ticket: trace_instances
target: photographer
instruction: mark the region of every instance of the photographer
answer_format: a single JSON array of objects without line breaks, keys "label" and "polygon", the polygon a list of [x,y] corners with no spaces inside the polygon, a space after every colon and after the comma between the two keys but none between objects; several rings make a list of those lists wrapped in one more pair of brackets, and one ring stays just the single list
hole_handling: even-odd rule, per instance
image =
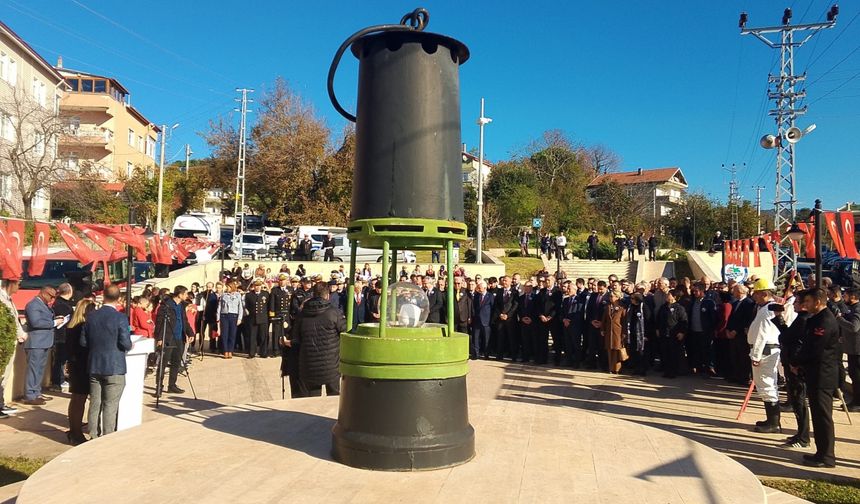
[{"label": "photographer", "polygon": [[166,366],[170,366],[168,386],[168,392],[180,394],[185,391],[175,385],[185,349],[186,341],[190,343],[194,341],[194,333],[188,321],[183,304],[188,298],[188,288],[178,284],[174,289],[172,296],[165,297],[159,306],[155,322],[156,328],[155,332],[156,344],[158,348],[163,348],[161,361],[157,378],[156,396],[160,396],[163,388],[163,380]]}]

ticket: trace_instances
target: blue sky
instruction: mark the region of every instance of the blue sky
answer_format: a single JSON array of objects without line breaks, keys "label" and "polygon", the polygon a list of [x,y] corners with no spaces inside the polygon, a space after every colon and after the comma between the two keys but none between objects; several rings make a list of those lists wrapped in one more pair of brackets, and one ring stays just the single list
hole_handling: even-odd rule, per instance
[{"label": "blue sky", "polygon": [[[831,3],[820,0],[685,2],[428,1],[419,3],[373,0],[358,2],[300,2],[152,1],[145,4],[91,0],[4,0],[0,6],[0,18],[53,64],[61,53],[66,67],[113,75],[131,90],[133,104],[155,123],[182,123],[170,141],[168,157],[180,158],[187,142],[198,156],[207,153],[198,132],[206,129],[208,119],[232,111],[236,86],[252,87],[260,94],[280,75],[311,103],[335,133],[345,124],[328,102],[324,83],[332,55],[340,43],[353,32],[368,25],[397,22],[404,13],[421,4],[432,13],[428,30],[458,38],[471,49],[471,58],[461,69],[463,140],[470,146],[477,146],[480,97],[486,97],[486,115],[494,120],[486,129],[485,153],[490,160],[508,159],[547,129],[562,129],[575,141],[604,144],[622,156],[624,169],[680,165],[693,188],[723,199],[728,191],[728,176],[720,165],[738,164],[742,197],[754,199],[756,185],[764,185],[763,206],[769,208],[774,192],[774,153],[758,147],[758,137],[773,130],[773,120],[765,115],[766,80],[777,52],[750,36],[740,37],[737,22],[740,10],[749,11],[749,26],[778,25],[784,7],[793,6],[795,24],[822,20]],[[799,125],[817,124],[818,129],[799,143],[797,177],[799,206],[809,206],[819,196],[828,208],[860,197],[854,181],[860,167],[860,142],[856,141],[860,115],[860,25],[857,2],[844,2],[836,28],[821,32],[797,52],[797,68],[808,72],[810,110]],[[337,80],[338,95],[349,110],[354,106],[357,66],[351,56],[344,59]]]}]

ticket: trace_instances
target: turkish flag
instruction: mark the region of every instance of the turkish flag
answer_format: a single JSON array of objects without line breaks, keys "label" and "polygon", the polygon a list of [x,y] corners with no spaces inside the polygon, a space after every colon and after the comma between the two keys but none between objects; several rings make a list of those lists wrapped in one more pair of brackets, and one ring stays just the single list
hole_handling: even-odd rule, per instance
[{"label": "turkish flag", "polygon": [[834,246],[841,257],[846,257],[845,249],[839,232],[840,226],[836,221],[836,212],[824,212],[823,214],[825,218],[827,228],[828,228],[832,241],[833,239]]},{"label": "turkish flag", "polygon": [[853,213],[849,211],[839,212],[840,225],[842,234],[842,242],[847,258],[860,259],[855,242],[855,226]]},{"label": "turkish flag", "polygon": [[88,224],[87,227],[97,232],[110,237],[134,248],[136,253],[137,260],[145,260],[146,256],[146,245],[143,237],[138,234],[133,232],[130,228],[125,229],[119,226],[113,226]]},{"label": "turkish flag", "polygon": [[164,242],[163,237],[157,235],[152,237],[151,247],[153,259],[153,262],[157,264],[164,264],[168,265],[172,264],[172,256],[170,251]]},{"label": "turkish flag", "polygon": [[798,227],[804,232],[805,254],[807,258],[815,258],[815,247],[814,238],[815,228],[814,223],[804,223],[800,222],[802,223],[798,223]]},{"label": "turkish flag", "polygon": [[758,238],[752,238],[751,240],[753,245],[753,249],[754,267],[761,267],[760,252],[760,246]]},{"label": "turkish flag", "polygon": [[773,265],[777,263],[776,254],[772,243],[773,239],[773,235],[766,233],[762,235],[764,239],[767,250],[771,253]]},{"label": "turkish flag", "polygon": [[28,275],[33,276],[38,276],[42,275],[45,266],[48,247],[50,240],[50,226],[48,223],[35,221],[34,226],[34,232],[31,250],[31,256],[28,269]]},{"label": "turkish flag", "polygon": [[741,240],[742,246],[742,254],[741,262],[742,266],[749,267],[750,264],[749,259],[749,241],[745,239]]},{"label": "turkish flag", "polygon": [[19,280],[23,273],[21,248],[23,244],[23,221],[17,220],[0,220],[0,246],[2,246],[0,253],[3,257],[0,261],[2,261],[2,278],[6,280]]},{"label": "turkish flag", "polygon": [[95,252],[87,246],[79,236],[73,232],[71,228],[66,224],[62,222],[56,222],[55,225],[63,240],[69,248],[72,254],[84,265],[90,264],[97,259]]},{"label": "turkish flag", "polygon": [[170,242],[174,247],[174,251],[178,262],[182,263],[187,259],[190,253],[185,247],[181,240],[171,238]]}]

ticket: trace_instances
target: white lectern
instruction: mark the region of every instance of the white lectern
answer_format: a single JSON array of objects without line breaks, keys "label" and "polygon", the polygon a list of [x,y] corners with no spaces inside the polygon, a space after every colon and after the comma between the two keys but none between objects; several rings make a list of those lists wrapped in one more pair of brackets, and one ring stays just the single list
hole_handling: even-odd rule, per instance
[{"label": "white lectern", "polygon": [[131,350],[126,355],[127,372],[126,377],[126,383],[119,404],[117,430],[122,430],[140,425],[142,420],[142,413],[144,382],[148,355],[155,351],[155,339],[132,334],[131,339],[133,345]]}]

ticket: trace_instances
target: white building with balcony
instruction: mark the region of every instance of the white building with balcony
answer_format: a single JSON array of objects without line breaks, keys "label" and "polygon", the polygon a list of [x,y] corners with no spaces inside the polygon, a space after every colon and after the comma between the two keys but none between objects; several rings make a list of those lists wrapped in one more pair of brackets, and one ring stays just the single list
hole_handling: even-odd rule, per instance
[{"label": "white building with balcony", "polygon": [[654,218],[666,216],[682,201],[684,193],[688,186],[686,179],[679,167],[667,167],[667,168],[645,169],[640,168],[635,171],[603,174],[596,177],[586,187],[588,197],[592,198],[596,190],[605,183],[613,183],[627,189],[627,193],[632,197],[651,198]]}]

